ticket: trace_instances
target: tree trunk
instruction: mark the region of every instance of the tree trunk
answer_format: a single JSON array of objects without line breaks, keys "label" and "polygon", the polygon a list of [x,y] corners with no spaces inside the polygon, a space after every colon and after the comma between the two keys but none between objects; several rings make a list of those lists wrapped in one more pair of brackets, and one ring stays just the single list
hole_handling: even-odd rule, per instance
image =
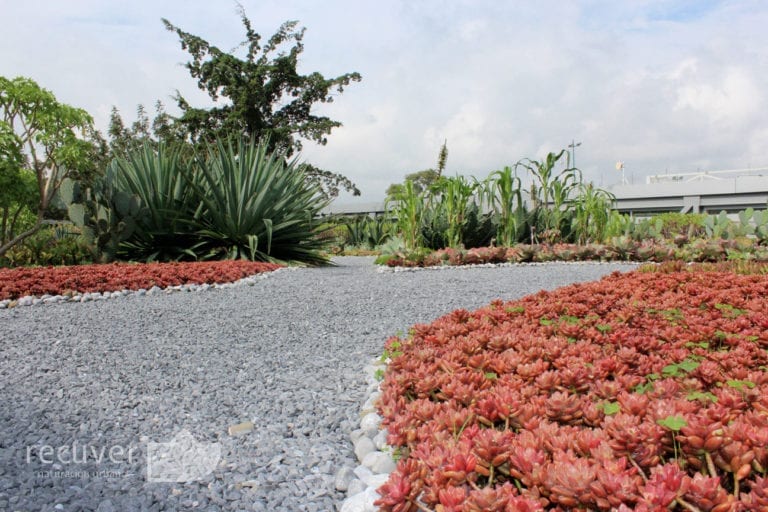
[{"label": "tree trunk", "polygon": [[53,224],[57,221],[45,220],[43,219],[41,214],[39,214],[38,219],[32,228],[20,234],[1,246],[0,247],[0,256],[2,256],[9,250],[20,243],[27,238],[35,234],[46,224]]},{"label": "tree trunk", "polygon": [[9,213],[10,206],[6,206],[8,207],[3,208],[2,222],[0,224],[0,245],[4,244],[6,240],[6,230]]}]

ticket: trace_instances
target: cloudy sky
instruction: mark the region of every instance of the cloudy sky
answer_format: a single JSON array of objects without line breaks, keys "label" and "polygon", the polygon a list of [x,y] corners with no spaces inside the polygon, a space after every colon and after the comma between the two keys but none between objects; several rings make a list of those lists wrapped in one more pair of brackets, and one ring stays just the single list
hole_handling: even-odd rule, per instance
[{"label": "cloudy sky", "polygon": [[[316,165],[343,173],[355,181],[363,192],[362,202],[382,200],[387,186],[411,172],[434,166],[441,143],[448,140],[448,173],[481,176],[525,157],[538,158],[577,141],[576,162],[590,180],[607,187],[620,179],[614,164],[624,160],[628,176],[639,182],[646,174],[768,166],[768,118],[765,114],[768,85],[768,3],[763,0],[486,0],[241,0],[255,30],[267,38],[286,20],[298,20],[307,30],[300,72],[318,71],[329,77],[357,70],[364,78],[319,111],[343,123],[324,147],[306,143],[302,156]],[[164,29],[160,17],[229,51],[245,38],[234,2],[227,0],[134,0],[126,3],[101,0],[0,0],[4,21],[0,37],[0,76],[29,76],[66,103],[89,110],[99,128],[105,131],[111,107],[116,105],[127,122],[133,121],[137,103],[150,107],[160,98],[174,113],[171,97],[177,89],[195,105],[208,101],[182,66],[187,59],[174,34]]]}]

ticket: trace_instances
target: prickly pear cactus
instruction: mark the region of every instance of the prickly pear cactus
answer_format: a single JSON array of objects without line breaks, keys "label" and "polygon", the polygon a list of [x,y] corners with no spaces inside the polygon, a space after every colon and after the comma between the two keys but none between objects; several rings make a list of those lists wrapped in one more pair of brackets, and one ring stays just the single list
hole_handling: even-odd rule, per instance
[{"label": "prickly pear cactus", "polygon": [[69,218],[81,231],[84,238],[91,247],[97,260],[104,262],[110,262],[116,258],[118,249],[121,243],[129,239],[135,231],[138,219],[145,214],[146,209],[142,207],[140,199],[136,196],[115,188],[111,174],[109,169],[106,175],[96,180],[90,188],[84,188],[78,183],[71,180],[65,180],[60,189],[60,196],[67,205]]}]

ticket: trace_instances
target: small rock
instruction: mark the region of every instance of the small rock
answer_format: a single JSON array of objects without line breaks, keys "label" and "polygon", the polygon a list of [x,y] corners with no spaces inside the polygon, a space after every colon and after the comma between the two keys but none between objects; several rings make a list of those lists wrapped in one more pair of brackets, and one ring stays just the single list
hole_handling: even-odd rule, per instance
[{"label": "small rock", "polygon": [[363,406],[363,410],[375,409],[376,403],[381,395],[381,391],[376,391],[371,394]]},{"label": "small rock", "polygon": [[361,429],[355,429],[357,430],[353,430],[350,434],[350,437],[353,443],[353,444],[360,438],[365,436],[365,431]]},{"label": "small rock", "polygon": [[254,426],[252,422],[248,421],[249,422],[244,422],[239,424],[230,426],[228,430],[229,435],[234,436],[245,434],[253,431]]},{"label": "small rock", "polygon": [[364,491],[368,487],[362,480],[354,478],[348,485],[347,492],[349,496],[354,496],[352,495],[358,494]]},{"label": "small rock", "polygon": [[19,299],[18,298],[17,305],[20,306],[32,306],[35,299],[30,296],[26,296]]},{"label": "small rock", "polygon": [[[361,480],[366,483],[373,475],[372,471],[368,468],[361,465],[356,467],[353,471],[356,476]],[[366,484],[367,487],[367,482]]]},{"label": "small rock", "polygon": [[361,429],[365,431],[366,435],[372,438],[378,433],[380,424],[382,419],[377,413],[369,413],[364,416],[361,421],[360,425]]},{"label": "small rock", "polygon": [[377,488],[384,484],[388,480],[389,476],[388,474],[374,474],[371,470],[364,466],[357,466],[354,471],[356,476],[368,487],[372,487]]},{"label": "small rock", "polygon": [[347,499],[342,506],[340,512],[376,512],[377,508],[374,503],[380,496],[374,488],[367,488],[366,490]]},{"label": "small rock", "polygon": [[369,365],[364,366],[363,371],[368,378],[373,379],[375,376],[376,372],[379,368],[379,365],[369,364]]},{"label": "small rock", "polygon": [[395,470],[395,462],[388,453],[380,452],[370,452],[363,460],[363,465],[371,470],[375,474],[379,475],[384,473],[388,474]]},{"label": "small rock", "polygon": [[235,501],[241,499],[242,495],[240,491],[233,489],[234,490],[227,491],[224,496],[227,501]]},{"label": "small rock", "polygon": [[354,471],[350,468],[345,466],[340,469],[336,474],[334,481],[335,488],[339,491],[347,491],[350,483],[355,477]]},{"label": "small rock", "polygon": [[108,499],[107,499],[100,502],[96,511],[97,512],[116,512],[115,506],[114,505],[112,501]]},{"label": "small rock", "polygon": [[377,489],[383,485],[388,481],[390,474],[377,474],[368,478],[367,481],[364,481],[369,488]]},{"label": "small rock", "polygon": [[387,442],[388,430],[384,429],[379,431],[373,439],[374,444],[377,450],[383,450],[387,446]]},{"label": "small rock", "polygon": [[384,452],[376,451],[368,454],[361,463],[370,469],[375,474],[388,474],[395,470],[396,466],[395,462],[389,454]]},{"label": "small rock", "polygon": [[259,481],[255,480],[245,480],[235,485],[235,488],[248,488],[255,489],[259,487],[261,485]]},{"label": "small rock", "polygon": [[362,461],[365,457],[367,455],[375,450],[375,447],[372,440],[367,437],[361,437],[358,441],[354,443],[354,452],[359,461],[363,462]]}]

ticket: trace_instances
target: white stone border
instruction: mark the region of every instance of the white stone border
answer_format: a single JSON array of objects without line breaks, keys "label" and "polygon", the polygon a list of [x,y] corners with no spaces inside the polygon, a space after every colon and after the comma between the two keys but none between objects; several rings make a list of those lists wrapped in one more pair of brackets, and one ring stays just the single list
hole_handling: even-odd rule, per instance
[{"label": "white stone border", "polygon": [[347,498],[341,503],[340,512],[375,512],[379,509],[373,504],[380,496],[377,491],[388,479],[391,472],[395,470],[396,466],[391,447],[387,445],[386,440],[388,433],[386,429],[381,429],[381,418],[376,411],[375,404],[381,395],[380,382],[377,378],[377,372],[386,370],[387,364],[378,357],[364,368],[368,383],[368,397],[360,413],[361,418],[358,429],[354,430],[350,435],[359,465],[353,471],[346,467],[339,471],[336,476],[336,485],[338,490],[347,492]]},{"label": "white stone border", "polygon": [[377,265],[377,272],[381,273],[400,272],[428,271],[433,270],[463,270],[493,268],[501,268],[554,265],[628,265],[639,266],[645,264],[656,264],[656,262],[642,262],[627,260],[611,260],[560,261],[555,260],[547,262],[492,263],[457,265],[451,265],[447,264],[441,265],[408,267],[400,266],[391,267],[384,265]]}]

